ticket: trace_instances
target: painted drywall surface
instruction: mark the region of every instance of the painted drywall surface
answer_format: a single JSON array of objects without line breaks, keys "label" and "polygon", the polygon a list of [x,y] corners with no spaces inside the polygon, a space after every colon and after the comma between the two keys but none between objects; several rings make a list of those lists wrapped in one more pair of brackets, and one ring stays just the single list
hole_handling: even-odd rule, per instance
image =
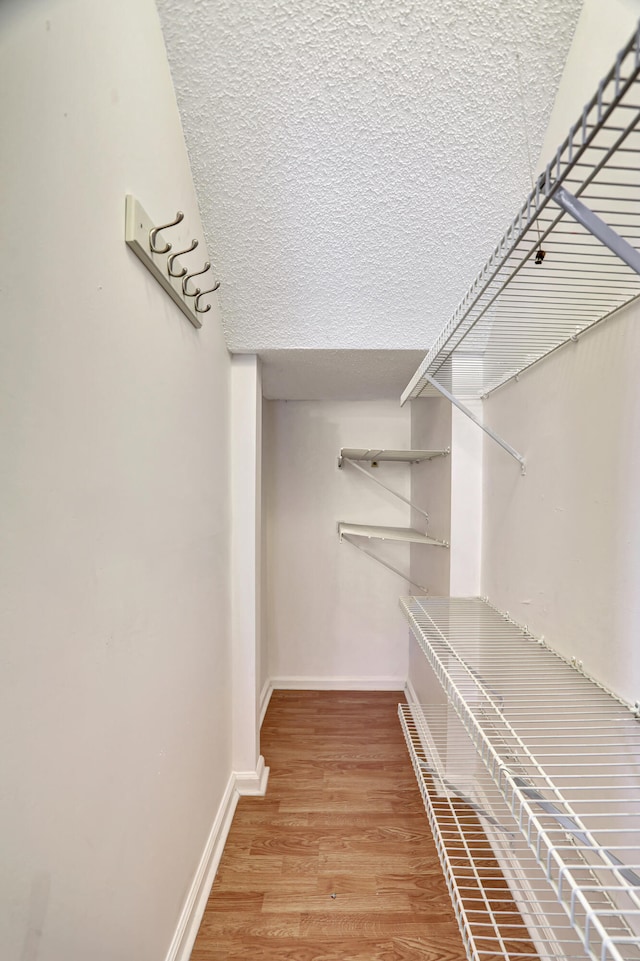
[{"label": "painted drywall surface", "polygon": [[269,679],[267,596],[267,573],[268,567],[267,538],[266,534],[268,505],[267,501],[268,491],[268,485],[265,479],[268,464],[265,460],[265,426],[267,422],[269,403],[263,396],[261,404],[260,436],[261,440],[261,465],[260,488],[261,501],[260,520],[260,630],[258,688],[260,696],[267,690]]},{"label": "painted drywall surface", "polygon": [[[578,657],[597,678],[633,702],[638,696],[640,669],[634,643],[638,625],[637,579],[640,536],[636,500],[640,454],[636,443],[639,396],[633,358],[637,356],[637,305],[631,305],[609,321],[566,347],[490,397],[484,404],[485,420],[527,457],[527,475],[520,478],[518,466],[488,439],[484,444],[483,593],[568,655]],[[558,91],[542,155],[553,152],[634,29],[640,14],[639,0],[615,0],[610,4],[586,0]]]},{"label": "painted drywall surface", "polygon": [[[450,546],[450,596],[475,596],[480,592],[481,574],[482,512],[483,488],[482,463],[483,431],[458,409],[453,409],[451,433],[451,523]],[[482,419],[482,404],[478,401],[470,401],[465,404],[476,416]]]},{"label": "painted drywall surface", "polygon": [[259,353],[263,364],[263,390],[266,398],[277,400],[389,400],[397,401],[408,381],[423,358],[425,351],[387,350],[337,350],[270,350]]},{"label": "painted drywall surface", "polygon": [[3,256],[0,401],[2,550],[0,554],[0,737],[2,744],[0,807],[0,956],[31,961],[156,961],[164,956],[230,773],[228,361],[214,304],[197,333],[124,244],[124,194],[131,190],[160,222],[182,208],[186,222],[172,234],[176,244],[203,237],[155,7],[151,0],[48,0],[26,4],[13,1],[0,6],[0,89],[4,250]]},{"label": "painted drywall surface", "polygon": [[[265,528],[267,543],[267,609],[269,676],[277,678],[394,677],[407,678],[407,628],[398,607],[398,599],[407,589],[407,583],[337,537],[337,521],[408,526],[410,508],[346,465],[341,471],[336,464],[341,447],[369,447],[406,448],[410,442],[410,412],[391,402],[297,402],[273,401],[266,404],[263,457],[264,482],[267,486]],[[391,464],[378,467],[376,475],[409,496],[409,466]],[[382,544],[371,547],[397,566],[408,571],[409,553],[407,545]]]},{"label": "painted drywall surface", "polygon": [[[482,431],[444,398],[427,398],[411,401],[412,447],[429,449],[450,449],[450,455],[412,467],[411,481],[412,501],[430,513],[430,530],[434,535],[449,542],[450,547],[447,551],[411,546],[411,577],[434,595],[470,596],[478,594],[480,589],[482,518]],[[444,702],[443,692],[414,638],[410,640],[409,679],[420,701],[425,703]],[[483,415],[479,402],[473,409],[477,416]]]},{"label": "painted drywall surface", "polygon": [[[429,532],[439,539],[449,541],[451,534],[451,456],[445,456],[411,466],[411,501],[429,513]],[[406,406],[410,409],[411,423],[411,446],[416,449],[447,450],[451,449],[451,406],[446,400],[438,398],[425,398],[412,401]],[[413,580],[427,588],[429,594],[444,595],[449,594],[450,551],[443,549],[411,545],[411,575]],[[421,515],[416,511],[412,516],[412,522],[418,525],[421,521]]]},{"label": "painted drywall surface", "polygon": [[237,355],[232,358],[231,375],[231,511],[232,613],[233,739],[232,761],[234,772],[255,772],[259,754],[259,724],[258,709],[260,689],[261,619],[261,514],[262,399],[260,363],[256,355]]},{"label": "painted drywall surface", "polygon": [[541,149],[538,170],[542,171],[555,154],[558,147],[564,140],[570,126],[577,121],[585,104],[594,94],[601,79],[610,69],[617,54],[637,28],[640,17],[640,0],[584,0],[576,26],[575,33],[570,47]]},{"label": "painted drywall surface", "polygon": [[[449,541],[451,536],[452,457],[446,456],[411,467],[411,500],[429,513],[429,530],[439,538]],[[408,404],[411,414],[411,447],[418,449],[450,449],[452,433],[452,408],[448,401],[440,398],[415,399]],[[425,586],[432,595],[449,595],[451,555],[449,550],[411,545],[411,578]],[[420,703],[444,703],[442,689],[414,638],[410,633],[408,677]],[[414,521],[421,516],[415,512]],[[417,589],[412,587],[412,593],[418,593]]]},{"label": "painted drywall surface", "polygon": [[613,690],[632,702],[638,699],[640,688],[640,658],[637,639],[640,628],[640,599],[637,588],[640,577],[640,505],[637,494],[640,484],[640,393],[637,381],[637,358],[640,354],[640,310],[637,303],[561,350],[485,401],[488,421],[525,455],[528,473],[522,478],[517,464],[489,441],[485,442],[483,594],[565,654],[583,660],[585,669]]}]

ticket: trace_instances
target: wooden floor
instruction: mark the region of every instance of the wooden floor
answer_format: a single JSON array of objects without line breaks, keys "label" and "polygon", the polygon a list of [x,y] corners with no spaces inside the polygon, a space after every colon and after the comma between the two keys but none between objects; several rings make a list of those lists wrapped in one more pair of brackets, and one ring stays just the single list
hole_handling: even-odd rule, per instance
[{"label": "wooden floor", "polygon": [[397,704],[404,697],[396,692],[280,692],[274,692],[262,730],[262,751],[271,770],[266,798],[241,798],[193,951],[192,961],[401,961],[463,961],[465,954],[397,716]]}]

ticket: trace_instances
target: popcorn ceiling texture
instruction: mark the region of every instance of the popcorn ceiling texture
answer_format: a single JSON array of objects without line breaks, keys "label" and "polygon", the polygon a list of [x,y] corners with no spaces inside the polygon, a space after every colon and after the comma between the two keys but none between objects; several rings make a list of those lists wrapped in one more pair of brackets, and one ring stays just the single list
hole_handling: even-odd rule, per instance
[{"label": "popcorn ceiling texture", "polygon": [[423,358],[423,351],[397,350],[343,350],[300,349],[296,350],[269,350],[261,352],[263,395],[268,399],[291,400],[398,400],[408,382]]},{"label": "popcorn ceiling texture", "polygon": [[[518,53],[533,164],[538,154],[581,4],[576,0],[312,0],[159,0],[159,7],[211,260],[221,281],[220,300],[228,347],[235,352],[287,349],[428,349],[531,187],[518,78]],[[166,199],[169,212],[181,202],[179,197]]]}]

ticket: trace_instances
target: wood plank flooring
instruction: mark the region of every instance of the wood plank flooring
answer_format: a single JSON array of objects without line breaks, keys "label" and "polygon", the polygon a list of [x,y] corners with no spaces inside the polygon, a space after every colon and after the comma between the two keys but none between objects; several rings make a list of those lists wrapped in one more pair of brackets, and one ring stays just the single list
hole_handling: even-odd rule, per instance
[{"label": "wood plank flooring", "polygon": [[271,770],[266,798],[241,798],[192,954],[192,961],[427,961],[463,961],[465,953],[397,716],[398,692],[311,692],[275,691],[262,728],[262,752]]}]

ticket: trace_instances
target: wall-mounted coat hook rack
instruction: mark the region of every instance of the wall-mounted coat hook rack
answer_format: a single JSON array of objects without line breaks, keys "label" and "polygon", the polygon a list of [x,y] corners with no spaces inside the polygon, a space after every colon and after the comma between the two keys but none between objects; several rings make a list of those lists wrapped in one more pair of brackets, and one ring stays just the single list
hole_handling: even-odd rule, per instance
[{"label": "wall-mounted coat hook rack", "polygon": [[194,327],[198,328],[202,326],[200,315],[210,310],[210,305],[203,307],[199,299],[216,291],[220,285],[218,280],[210,290],[202,291],[191,282],[191,290],[186,285],[190,279],[205,273],[210,269],[210,263],[206,260],[201,270],[192,270],[181,263],[179,258],[192,252],[198,247],[198,240],[192,240],[190,246],[183,250],[172,252],[172,244],[166,238],[163,232],[168,232],[183,221],[185,215],[179,210],[175,219],[161,226],[155,225],[138,200],[133,195],[127,195],[125,206],[125,240],[127,244],[186,316]]}]

